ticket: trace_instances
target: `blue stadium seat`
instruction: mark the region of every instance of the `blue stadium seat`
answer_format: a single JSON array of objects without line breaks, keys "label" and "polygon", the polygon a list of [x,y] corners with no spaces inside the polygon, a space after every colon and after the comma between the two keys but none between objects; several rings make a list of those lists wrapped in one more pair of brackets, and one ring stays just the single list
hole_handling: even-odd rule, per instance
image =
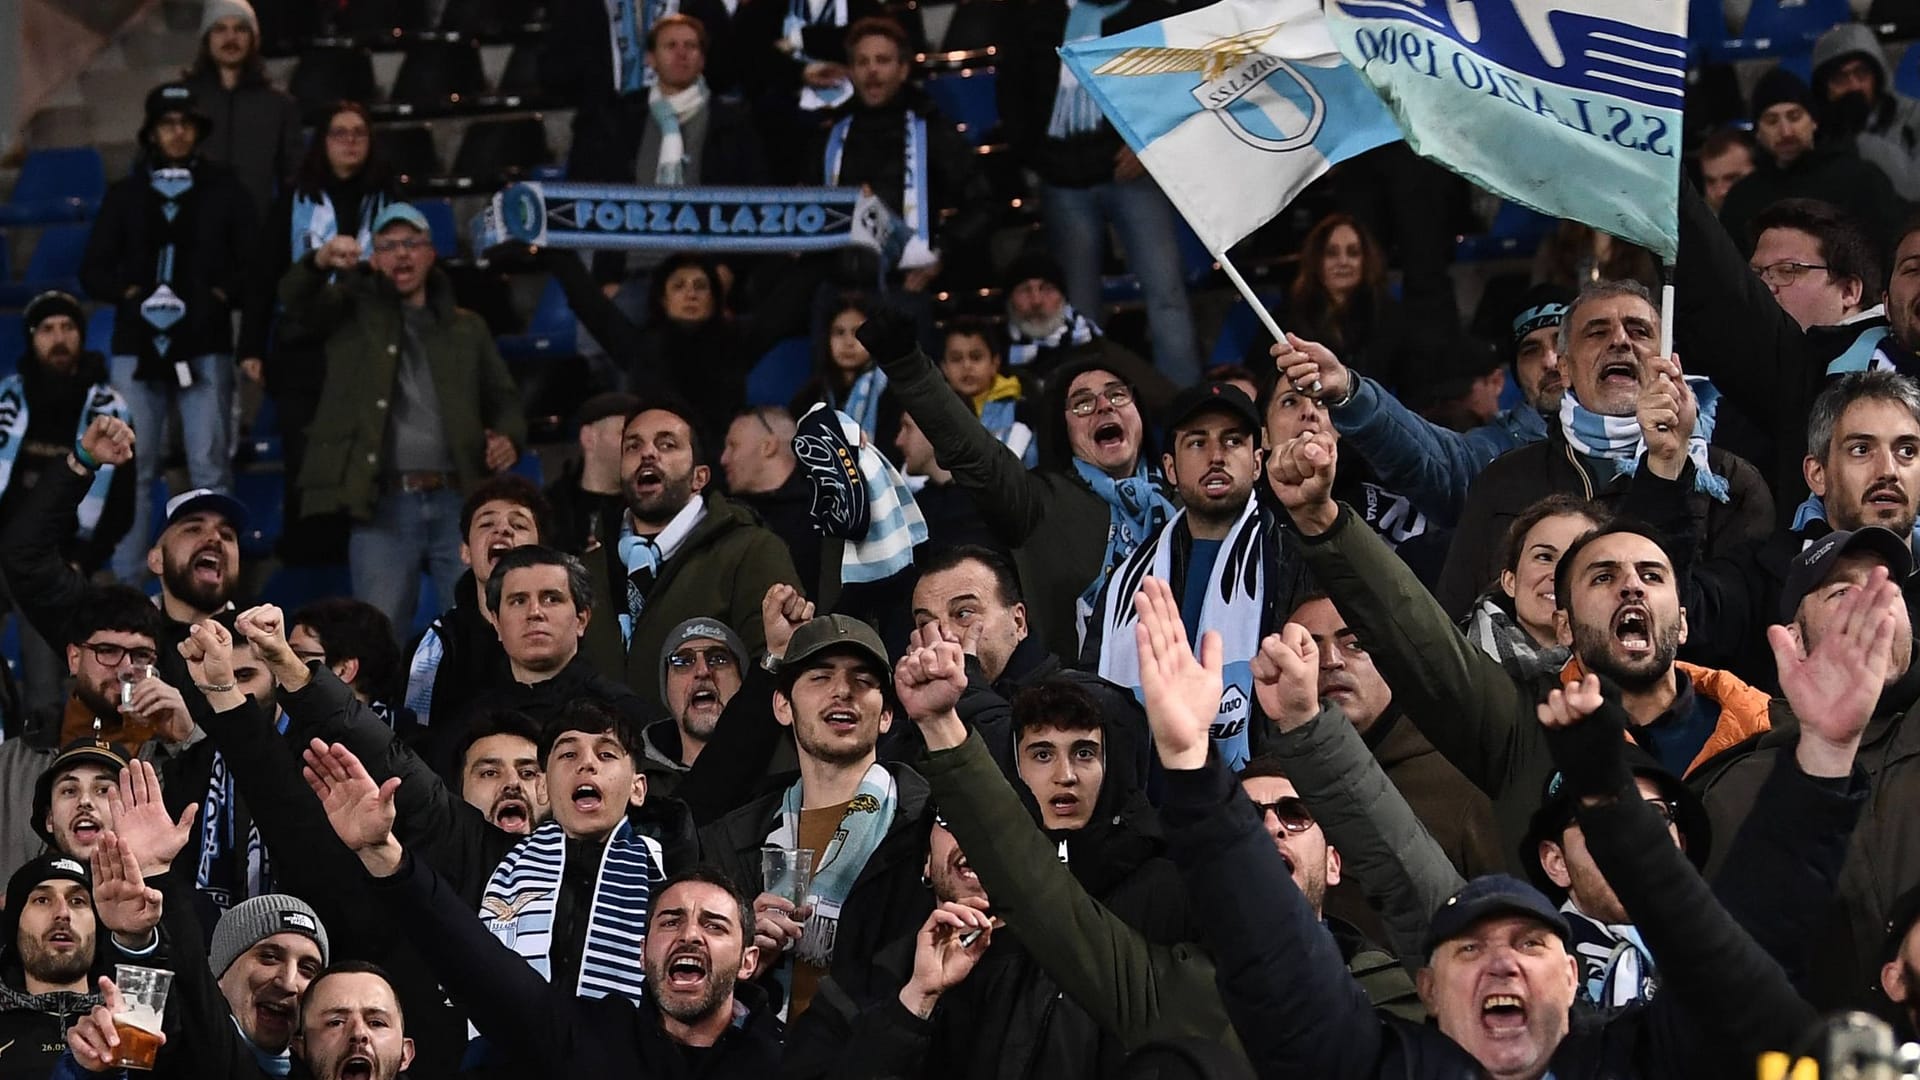
[{"label": "blue stadium seat", "polygon": [[85,347],[110,357],[112,353],[112,340],[115,322],[115,309],[110,306],[104,306],[95,310],[89,317],[85,332]]},{"label": "blue stadium seat", "polygon": [[1794,75],[1804,83],[1812,84],[1812,50],[1807,47],[1799,47],[1780,55],[1778,66]]},{"label": "blue stadium seat", "polygon": [[995,86],[996,74],[991,67],[936,74],[928,77],[924,84],[925,90],[946,117],[962,126],[963,134],[975,146],[984,145],[988,136],[999,124]]},{"label": "blue stadium seat", "polygon": [[1894,88],[1897,93],[1910,97],[1920,97],[1920,42],[1910,42],[1893,75]]},{"label": "blue stadium seat", "polygon": [[750,405],[786,405],[807,381],[813,370],[813,347],[811,339],[805,336],[797,336],[782,340],[770,349],[755,365],[747,375],[746,398]]},{"label": "blue stadium seat", "polygon": [[460,254],[459,245],[460,231],[450,202],[445,199],[418,199],[412,204],[421,211],[428,221],[437,258],[444,260],[458,258]]},{"label": "blue stadium seat", "polygon": [[91,147],[37,150],[28,155],[6,205],[0,207],[0,225],[37,224],[87,220],[96,212],[106,187],[103,161],[98,151]]},{"label": "blue stadium seat", "polygon": [[543,466],[540,454],[537,450],[529,448],[523,451],[509,471],[538,486],[544,486]]},{"label": "blue stadium seat", "polygon": [[78,295],[82,293],[78,275],[90,228],[89,223],[53,225],[42,229],[22,280],[0,285],[0,305],[22,306],[35,295],[48,289],[62,289]]},{"label": "blue stadium seat", "polygon": [[[1207,365],[1238,364],[1244,360],[1247,350],[1264,337],[1265,332],[1258,316],[1244,298],[1236,300],[1224,317]],[[1269,311],[1280,308],[1285,301],[1278,293],[1259,292]]]},{"label": "blue stadium seat", "polygon": [[20,313],[0,313],[0,379],[9,376],[17,370],[19,362],[26,350],[24,319]]},{"label": "blue stadium seat", "polygon": [[284,486],[282,474],[277,470],[267,471],[241,471],[235,477],[235,495],[248,509],[248,525],[238,538],[243,559],[265,558],[272,555],[284,528]]},{"label": "blue stadium seat", "polygon": [[1556,221],[1516,203],[1503,202],[1486,234],[1462,237],[1456,247],[1456,261],[1467,262],[1530,257],[1541,239],[1553,230]]},{"label": "blue stadium seat", "polygon": [[497,346],[503,358],[520,359],[573,355],[576,351],[577,322],[557,281],[549,278],[536,304],[525,333],[501,336],[497,341]]},{"label": "blue stadium seat", "polygon": [[1790,47],[1802,41],[1810,41],[1833,26],[1851,19],[1851,12],[1847,0],[1754,0],[1746,23],[1742,30],[1742,38],[1748,40],[1765,38],[1774,40],[1780,48]]},{"label": "blue stadium seat", "polygon": [[[420,637],[432,622],[448,606],[439,599],[432,577],[423,572],[420,577],[415,613],[402,641],[412,641]],[[351,587],[336,595],[351,595]]]},{"label": "blue stadium seat", "polygon": [[302,565],[282,566],[271,575],[261,590],[260,601],[278,606],[290,614],[310,602],[330,597],[352,595],[351,577],[346,564],[331,565]]}]

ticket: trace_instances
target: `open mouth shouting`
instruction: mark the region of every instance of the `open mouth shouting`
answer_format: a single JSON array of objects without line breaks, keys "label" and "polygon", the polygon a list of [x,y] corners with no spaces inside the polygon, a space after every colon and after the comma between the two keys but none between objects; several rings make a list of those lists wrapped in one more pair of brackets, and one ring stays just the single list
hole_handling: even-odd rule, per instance
[{"label": "open mouth shouting", "polygon": [[530,830],[532,823],[532,814],[530,804],[517,792],[503,794],[497,798],[489,814],[489,819],[496,827],[511,833],[523,833]]},{"label": "open mouth shouting", "polygon": [[574,808],[582,814],[591,815],[599,812],[605,803],[604,795],[596,785],[582,782],[573,789],[571,798]]},{"label": "open mouth shouting", "polygon": [[1622,349],[1609,352],[1602,361],[1598,374],[1598,381],[1602,386],[1639,388],[1639,360],[1630,350]]},{"label": "open mouth shouting", "polygon": [[1527,1005],[1520,997],[1509,994],[1489,994],[1482,999],[1480,1020],[1483,1028],[1489,1036],[1496,1038],[1511,1038],[1525,1032],[1527,1024]]},{"label": "open mouth shouting", "polygon": [[225,551],[218,545],[202,548],[196,552],[188,567],[194,579],[199,582],[216,586],[223,584],[225,579],[226,564]]},{"label": "open mouth shouting", "polygon": [[666,968],[666,989],[681,993],[697,993],[705,987],[709,973],[709,963],[704,949],[698,946],[688,946],[669,956]]},{"label": "open mouth shouting", "polygon": [[1093,441],[1096,448],[1101,451],[1117,452],[1125,448],[1125,428],[1117,421],[1111,420],[1098,425],[1093,432]]},{"label": "open mouth shouting", "polygon": [[1076,814],[1082,804],[1082,800],[1078,795],[1071,792],[1057,792],[1047,799],[1047,807],[1051,815],[1060,818],[1071,818]]},{"label": "open mouth shouting", "polygon": [[98,818],[87,812],[81,812],[71,822],[70,831],[76,845],[86,846],[97,842],[105,830]]},{"label": "open mouth shouting", "polygon": [[852,708],[836,708],[827,711],[822,717],[822,721],[831,733],[844,736],[853,734],[859,728],[859,716]]},{"label": "open mouth shouting", "polygon": [[354,1053],[341,1062],[338,1072],[339,1080],[371,1080],[375,1073],[375,1064],[372,1058],[365,1054]]},{"label": "open mouth shouting", "polygon": [[1646,655],[1652,653],[1652,625],[1650,611],[1642,604],[1635,603],[1624,605],[1616,611],[1612,626],[1612,632],[1616,641],[1626,653],[1632,656]]},{"label": "open mouth shouting", "polygon": [[688,712],[701,711],[717,713],[722,707],[717,688],[711,679],[703,678],[695,684],[688,698],[687,706]]},{"label": "open mouth shouting", "polygon": [[1218,498],[1225,497],[1231,490],[1233,483],[1232,477],[1224,470],[1211,470],[1201,477],[1200,486],[1201,490],[1210,498]]},{"label": "open mouth shouting", "polygon": [[664,488],[664,475],[656,465],[644,464],[636,468],[631,478],[631,489],[636,496],[645,497],[660,494]]}]

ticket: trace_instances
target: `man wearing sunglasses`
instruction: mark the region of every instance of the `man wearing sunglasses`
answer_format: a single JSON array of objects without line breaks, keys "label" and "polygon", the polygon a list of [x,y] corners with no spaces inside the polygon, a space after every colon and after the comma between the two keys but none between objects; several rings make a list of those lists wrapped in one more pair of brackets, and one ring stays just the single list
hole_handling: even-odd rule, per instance
[{"label": "man wearing sunglasses", "polygon": [[663,773],[668,783],[656,790],[669,795],[680,776],[690,769],[712,736],[727,705],[741,687],[750,653],[736,632],[718,619],[699,617],[686,620],[670,631],[661,651],[661,698],[670,716],[651,723],[641,732],[645,750],[645,768],[651,780]]}]

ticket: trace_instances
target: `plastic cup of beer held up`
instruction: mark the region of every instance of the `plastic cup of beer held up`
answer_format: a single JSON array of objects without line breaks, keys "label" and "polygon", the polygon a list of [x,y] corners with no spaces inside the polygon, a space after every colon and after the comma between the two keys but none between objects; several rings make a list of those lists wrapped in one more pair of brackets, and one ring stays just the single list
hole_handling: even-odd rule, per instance
[{"label": "plastic cup of beer held up", "polygon": [[173,975],[171,971],[132,965],[116,965],[116,982],[120,997],[120,1007],[113,1015],[116,1036],[120,1039],[111,1066],[139,1070],[152,1070],[161,1041],[162,1020]]},{"label": "plastic cup of beer held up", "polygon": [[762,847],[762,877],[764,891],[788,900],[797,908],[805,907],[810,897],[815,852],[808,848],[784,848],[774,844]]}]

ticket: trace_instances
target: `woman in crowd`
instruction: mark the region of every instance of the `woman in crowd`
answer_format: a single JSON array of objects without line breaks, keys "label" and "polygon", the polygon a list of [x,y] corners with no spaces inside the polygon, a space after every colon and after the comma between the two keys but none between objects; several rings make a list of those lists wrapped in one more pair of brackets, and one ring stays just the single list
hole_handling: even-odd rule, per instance
[{"label": "woman in crowd", "polygon": [[824,338],[815,342],[816,373],[794,398],[789,410],[798,418],[814,405],[823,402],[854,419],[867,437],[885,450],[893,447],[898,425],[898,407],[882,408],[887,378],[855,335],[872,313],[872,302],[864,293],[844,292],[831,310]]},{"label": "woman in crowd", "polygon": [[1507,535],[1503,570],[1497,584],[1479,597],[1462,625],[1467,637],[1517,678],[1527,682],[1556,675],[1571,651],[1557,641],[1555,624],[1555,571],[1561,555],[1577,537],[1605,523],[1609,515],[1599,504],[1573,496],[1556,494],[1542,499],[1514,521]]},{"label": "woman in crowd", "polygon": [[[286,521],[299,520],[297,479],[304,459],[306,428],[315,415],[326,375],[324,341],[328,328],[294,328],[275,318],[277,283],[291,265],[340,235],[358,238],[363,262],[372,252],[371,226],[382,209],[399,198],[398,186],[388,166],[373,152],[368,111],[358,102],[343,101],[336,104],[310,142],[292,186],[281,194],[268,218],[261,251],[261,276],[243,315],[240,347],[241,367],[248,378],[264,384],[277,409],[286,465]],[[315,518],[283,536],[280,554],[291,562],[336,562],[345,560],[345,525]]]},{"label": "woman in crowd", "polygon": [[[1350,366],[1398,390],[1401,384],[1402,338],[1398,304],[1386,290],[1387,261],[1385,252],[1370,232],[1356,219],[1342,212],[1326,216],[1308,234],[1302,246],[1299,271],[1290,289],[1281,325],[1289,332],[1326,344]],[[1248,366],[1258,369],[1266,365],[1268,341],[1260,340],[1257,355],[1249,353]]]}]

